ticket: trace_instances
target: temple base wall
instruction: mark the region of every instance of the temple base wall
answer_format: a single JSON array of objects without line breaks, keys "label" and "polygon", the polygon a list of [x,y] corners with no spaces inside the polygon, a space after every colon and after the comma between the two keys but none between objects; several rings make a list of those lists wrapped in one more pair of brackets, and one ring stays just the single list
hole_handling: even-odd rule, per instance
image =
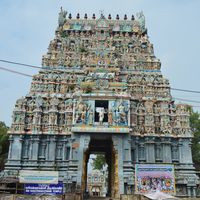
[{"label": "temple base wall", "polygon": [[[113,134],[112,136],[113,147],[116,153],[117,165],[117,171],[118,179],[114,186],[118,193],[119,196],[123,194],[131,195],[135,193],[135,164],[170,164],[174,165],[175,173],[176,195],[184,197],[195,197],[198,180],[192,161],[191,154],[190,138],[157,137],[143,136],[145,137],[132,136],[128,134]],[[65,136],[61,135],[36,135],[32,136],[26,135],[22,136],[16,135],[11,136],[12,140],[10,142],[9,156],[6,164],[5,171],[12,171],[19,172],[19,170],[38,170],[59,171],[59,180],[65,184],[65,192],[68,193],[78,190],[83,190],[81,187],[82,183],[83,173],[84,153],[88,148],[91,138],[91,134],[82,133]]]}]

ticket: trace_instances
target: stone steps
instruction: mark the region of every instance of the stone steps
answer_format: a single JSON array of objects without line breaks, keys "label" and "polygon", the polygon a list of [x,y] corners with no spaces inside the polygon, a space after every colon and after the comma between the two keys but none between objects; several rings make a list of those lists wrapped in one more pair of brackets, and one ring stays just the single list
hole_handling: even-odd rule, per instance
[{"label": "stone steps", "polygon": [[112,198],[108,197],[89,197],[88,200],[108,200],[112,199],[113,200]]}]

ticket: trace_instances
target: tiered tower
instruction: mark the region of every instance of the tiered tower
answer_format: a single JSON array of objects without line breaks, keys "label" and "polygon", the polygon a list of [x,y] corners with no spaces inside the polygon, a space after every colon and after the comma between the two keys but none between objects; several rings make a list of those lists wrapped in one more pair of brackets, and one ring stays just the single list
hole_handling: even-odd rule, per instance
[{"label": "tiered tower", "polygon": [[121,21],[118,14],[114,21],[110,14],[107,20],[103,14],[97,20],[94,14],[90,20],[86,13],[83,20],[78,13],[75,20],[71,15],[66,19],[67,12],[61,9],[59,16],[59,25],[55,33],[55,37],[50,43],[47,54],[43,56],[42,63],[43,67],[38,74],[33,76],[30,92],[24,97],[17,100],[13,114],[12,125],[9,132],[10,136],[10,146],[8,160],[6,166],[7,171],[17,171],[21,169],[42,170],[59,170],[59,178],[65,185],[65,191],[69,192],[79,189],[86,190],[86,168],[89,154],[96,151],[106,153],[110,171],[109,194],[114,197],[127,193],[134,193],[134,169],[136,163],[151,163],[174,164],[177,195],[194,196],[197,183],[197,178],[194,171],[191,153],[191,141],[192,135],[189,124],[189,115],[186,105],[175,105],[170,93],[169,81],[162,76],[160,60],[155,57],[153,47],[149,40],[145,23],[145,18],[142,12],[128,20],[126,14]]}]

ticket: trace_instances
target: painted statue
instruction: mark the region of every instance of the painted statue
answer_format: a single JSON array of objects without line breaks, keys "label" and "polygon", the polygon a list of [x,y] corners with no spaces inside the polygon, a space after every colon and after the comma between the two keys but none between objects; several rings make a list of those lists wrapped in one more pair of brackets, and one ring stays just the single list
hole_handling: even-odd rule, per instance
[{"label": "painted statue", "polygon": [[87,104],[84,103],[82,99],[82,97],[80,97],[77,103],[76,107],[75,122],[78,123],[86,123],[86,117],[88,109],[88,108]]},{"label": "painted statue", "polygon": [[33,125],[40,125],[41,123],[41,114],[37,112],[36,112],[33,117]]},{"label": "painted statue", "polygon": [[128,111],[129,109],[127,103],[121,99],[120,101],[116,101],[113,106],[114,108],[113,107],[114,115],[114,119],[113,119],[116,124],[119,125],[128,125]]},{"label": "painted statue", "polygon": [[119,123],[122,124],[126,124],[127,122],[127,116],[126,112],[125,107],[122,100],[121,99],[119,106],[118,105],[119,119]]},{"label": "painted statue", "polygon": [[113,115],[112,110],[109,110],[108,115],[108,124],[110,127],[113,123]]},{"label": "painted statue", "polygon": [[104,108],[100,108],[102,109],[99,109],[99,122],[102,126],[103,123],[105,111]]},{"label": "painted statue", "polygon": [[93,110],[94,109],[90,108],[88,120],[88,124],[91,125],[93,124],[93,120],[94,116]]},{"label": "painted statue", "polygon": [[38,96],[35,101],[36,108],[40,109],[41,108],[43,104],[43,100],[41,96]]},{"label": "painted statue", "polygon": [[61,6],[61,10],[59,14],[59,18],[58,21],[59,27],[63,26],[66,21],[66,19],[67,11],[64,11]]},{"label": "painted statue", "polygon": [[55,95],[51,100],[50,104],[53,110],[57,110],[57,107],[59,103],[59,100]]},{"label": "painted statue", "polygon": [[49,125],[57,125],[57,117],[56,113],[51,113],[49,116]]},{"label": "painted statue", "polygon": [[145,17],[143,13],[143,11],[140,12],[136,14],[137,20],[139,22],[141,29],[141,30],[143,33],[146,29],[145,28]]}]

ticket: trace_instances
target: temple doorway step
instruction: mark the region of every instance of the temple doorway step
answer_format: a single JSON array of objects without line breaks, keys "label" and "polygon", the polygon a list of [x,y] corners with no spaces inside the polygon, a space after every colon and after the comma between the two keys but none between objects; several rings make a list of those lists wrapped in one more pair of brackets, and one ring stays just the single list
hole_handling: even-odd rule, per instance
[{"label": "temple doorway step", "polygon": [[87,200],[110,200],[110,197],[89,197],[89,199]]},{"label": "temple doorway step", "polygon": [[[118,195],[119,190],[118,173],[118,157],[113,145],[112,138],[111,136],[98,138],[91,136],[91,138],[88,149],[84,152],[83,170],[82,181],[82,187],[86,196],[89,198],[96,199],[96,198],[100,199],[108,197],[116,198]],[[91,175],[91,170],[93,170],[93,167],[91,163],[98,156],[105,159],[105,164],[106,162],[104,169],[99,170],[99,176],[101,177],[98,177],[98,173],[94,176]],[[105,183],[101,184],[101,178],[103,182]]]}]

